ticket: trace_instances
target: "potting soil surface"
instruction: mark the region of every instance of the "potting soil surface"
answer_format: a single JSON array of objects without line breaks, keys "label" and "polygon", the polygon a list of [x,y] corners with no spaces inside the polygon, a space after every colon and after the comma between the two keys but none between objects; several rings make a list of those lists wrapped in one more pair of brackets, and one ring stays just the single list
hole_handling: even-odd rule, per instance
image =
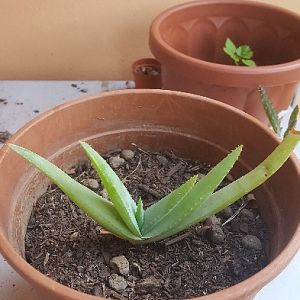
[{"label": "potting soil surface", "polygon": [[[134,245],[104,232],[102,228],[82,212],[55,186],[51,185],[46,193],[38,199],[29,221],[25,242],[25,252],[27,261],[39,271],[58,282],[77,290],[94,295],[122,299],[185,299],[209,294],[226,288],[240,282],[259,271],[268,263],[268,238],[266,228],[259,214],[253,194],[244,198],[205,222],[160,242],[144,245]],[[171,153],[152,153],[136,148],[131,151],[116,150],[105,156],[126,185],[135,200],[141,195],[146,207],[150,205],[177,187],[195,174],[206,174],[211,167],[200,162],[180,158]],[[90,164],[86,162],[67,171],[70,175],[104,197],[107,195]],[[220,187],[226,185],[229,181],[225,180]],[[233,220],[223,225],[229,218]]]}]

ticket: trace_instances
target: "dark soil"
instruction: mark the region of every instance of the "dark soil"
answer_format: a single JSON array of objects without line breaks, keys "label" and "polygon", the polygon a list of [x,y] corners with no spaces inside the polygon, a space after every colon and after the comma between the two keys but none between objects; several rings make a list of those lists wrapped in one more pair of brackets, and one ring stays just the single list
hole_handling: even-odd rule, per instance
[{"label": "dark soil", "polygon": [[[118,299],[182,299],[204,295],[229,287],[247,278],[262,269],[267,263],[267,239],[266,228],[259,215],[252,194],[247,198],[252,200],[241,199],[238,203],[202,224],[196,226],[187,231],[163,241],[147,245],[137,246],[104,233],[102,229],[77,208],[59,189],[52,185],[46,193],[38,199],[29,222],[26,238],[26,258],[29,263],[44,274],[65,285],[86,293]],[[133,159],[127,153],[125,161],[120,151],[116,151],[105,157],[117,168],[117,172],[123,180],[135,199],[141,195],[147,206],[172,190],[194,174],[206,174],[210,167],[202,163],[179,158],[170,153],[149,153],[136,148]],[[90,179],[99,179],[89,163],[67,170],[70,175],[88,186],[93,186],[95,191],[105,196],[100,183]],[[125,262],[129,261],[129,274],[115,275],[121,272],[112,265],[111,258],[125,255]],[[219,222],[223,223],[236,211],[240,213],[223,227]]]}]

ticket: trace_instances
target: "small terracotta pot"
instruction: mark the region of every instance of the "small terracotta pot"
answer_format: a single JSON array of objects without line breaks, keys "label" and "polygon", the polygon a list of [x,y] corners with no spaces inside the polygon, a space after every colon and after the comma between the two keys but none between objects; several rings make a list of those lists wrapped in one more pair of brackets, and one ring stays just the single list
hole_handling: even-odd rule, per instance
[{"label": "small terracotta pot", "polygon": [[[171,150],[180,156],[196,159],[214,164],[220,161],[228,151],[240,144],[244,144],[244,150],[241,158],[232,173],[234,177],[240,176],[263,160],[279,143],[278,138],[265,126],[250,116],[225,104],[202,97],[184,93],[159,90],[124,90],[87,97],[61,105],[37,117],[22,128],[9,141],[26,147],[53,161],[62,168],[67,168],[86,158],[77,140],[86,140],[97,150],[102,153],[117,148],[129,147],[134,143],[145,149],[154,151]],[[16,271],[32,284],[43,300],[98,300],[102,298],[84,294],[62,285],[41,274],[27,263],[24,258],[24,237],[32,207],[38,196],[45,192],[49,181],[9,148],[5,145],[0,151],[0,246],[2,254]],[[285,267],[299,248],[300,234],[299,218],[300,212],[299,189],[300,172],[295,157],[291,157],[279,171],[265,184],[255,191],[261,213],[269,229],[271,255],[269,264],[259,272],[241,283],[213,294],[194,299],[209,300],[223,300],[252,299],[256,293]]]},{"label": "small terracotta pot", "polygon": [[[189,92],[213,98],[236,107],[250,114],[263,121],[267,120],[265,113],[262,108],[257,90],[257,85],[263,85],[270,96],[277,111],[285,110],[295,94],[296,85],[300,78],[300,15],[278,7],[253,1],[227,0],[202,0],[176,6],[161,13],[153,22],[150,32],[150,48],[153,54],[160,62],[162,66],[162,88]],[[231,38],[236,45],[249,44],[254,51],[254,59],[259,67],[252,68],[233,65],[232,61],[223,51],[224,44],[227,37]]]},{"label": "small terracotta pot", "polygon": [[132,65],[132,71],[134,78],[135,84],[135,88],[140,89],[146,88],[147,89],[160,89],[161,87],[161,67],[160,63],[156,59],[150,58],[144,58],[134,62]]}]

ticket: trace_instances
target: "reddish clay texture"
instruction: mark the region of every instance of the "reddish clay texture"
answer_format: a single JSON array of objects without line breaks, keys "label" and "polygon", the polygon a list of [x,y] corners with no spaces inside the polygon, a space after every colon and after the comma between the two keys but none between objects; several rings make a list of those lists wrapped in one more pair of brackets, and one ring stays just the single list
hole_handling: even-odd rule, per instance
[{"label": "reddish clay texture", "polygon": [[[294,96],[297,83],[300,79],[300,15],[275,6],[251,1],[229,0],[202,0],[176,6],[161,13],[153,22],[150,32],[150,48],[155,57],[159,60],[162,66],[162,88],[189,92],[216,99],[236,107],[264,121],[266,117],[259,100],[257,85],[263,85],[269,94],[277,111],[285,110]],[[235,66],[231,60],[223,51],[224,44],[227,36],[237,45],[246,44],[251,46],[254,52],[254,59],[259,67],[252,68],[241,66]]]},{"label": "reddish clay texture", "polygon": [[[173,151],[180,156],[215,164],[230,150],[241,144],[245,146],[240,160],[233,170],[232,175],[236,178],[260,163],[280,142],[274,133],[254,118],[230,106],[199,96],[184,93],[159,90],[125,90],[91,96],[69,102],[50,110],[31,121],[11,137],[10,142],[26,147],[53,161],[62,168],[67,168],[86,157],[78,144],[78,140],[85,140],[101,153],[117,148],[131,148],[133,143],[147,150],[160,151]],[[40,299],[49,300],[98,300],[102,298],[84,294],[66,287],[46,277],[26,263],[24,256],[24,237],[30,213],[35,200],[46,190],[49,181],[9,148],[5,145],[0,151],[0,244],[1,252],[14,269],[33,285],[40,295]],[[258,273],[244,281],[227,289],[196,299],[207,300],[241,300],[252,299],[256,293],[285,267],[299,248],[300,234],[299,218],[300,212],[299,189],[300,172],[296,158],[292,156],[279,171],[264,185],[256,190],[257,201],[263,217],[270,231],[271,243],[271,254],[270,263]]]},{"label": "reddish clay texture", "polygon": [[[140,89],[146,88],[149,89],[160,89],[161,87],[161,66],[159,62],[155,59],[151,58],[144,58],[134,62],[132,65],[132,71],[134,78],[135,84],[135,88]],[[147,69],[150,70],[150,72],[147,72]],[[145,70],[142,69],[146,69],[145,73]]]}]

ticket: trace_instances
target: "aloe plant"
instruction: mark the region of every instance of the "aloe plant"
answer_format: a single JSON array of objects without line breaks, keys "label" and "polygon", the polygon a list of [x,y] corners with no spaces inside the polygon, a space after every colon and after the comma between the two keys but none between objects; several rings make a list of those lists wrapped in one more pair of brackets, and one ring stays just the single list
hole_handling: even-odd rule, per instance
[{"label": "aloe plant", "polygon": [[237,47],[230,38],[226,38],[225,45],[223,49],[226,54],[230,57],[237,66],[242,65],[250,67],[255,67],[256,65],[255,61],[252,59],[253,55],[254,54],[249,45],[242,45]]},{"label": "aloe plant", "polygon": [[[277,113],[273,106],[272,102],[267,93],[264,87],[260,86],[258,88],[260,99],[266,114],[271,125],[275,133],[280,136],[281,132],[280,121]],[[299,114],[299,109],[298,105],[296,105],[293,110],[289,118],[287,129],[285,131],[283,135],[284,137],[288,134],[290,130],[296,126],[298,114]]]},{"label": "aloe plant", "polygon": [[108,164],[91,146],[84,142],[79,142],[92,163],[109,195],[111,201],[105,199],[76,181],[56,166],[36,153],[16,145],[8,144],[12,149],[44,173],[80,208],[96,222],[118,237],[136,243],[147,243],[157,241],[178,233],[220,211],[263,183],[279,169],[287,159],[300,139],[300,133],[292,129],[277,148],[260,164],[247,174],[219,190],[215,191],[221,182],[231,169],[239,157],[243,146],[239,146],[230,153],[201,179],[196,176],[192,177],[179,187],[145,210],[141,197],[136,204],[122,182]]}]

